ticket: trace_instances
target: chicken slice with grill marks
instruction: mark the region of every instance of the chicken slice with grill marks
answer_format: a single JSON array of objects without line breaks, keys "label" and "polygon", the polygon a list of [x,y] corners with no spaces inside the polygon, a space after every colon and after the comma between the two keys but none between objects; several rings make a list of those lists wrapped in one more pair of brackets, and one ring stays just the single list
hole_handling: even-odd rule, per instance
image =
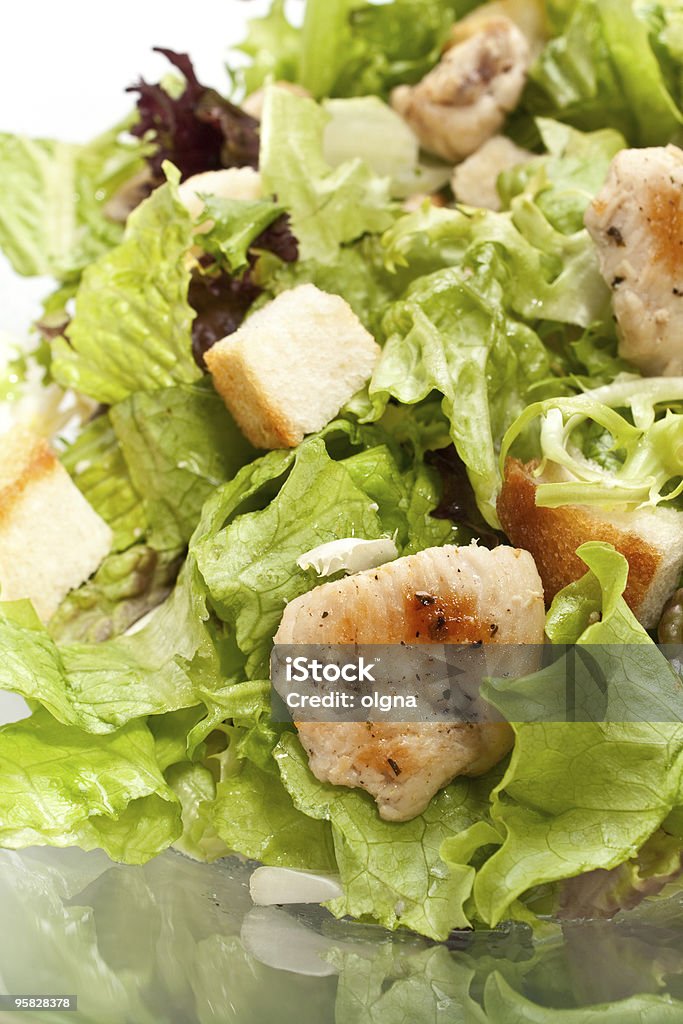
[{"label": "chicken slice with grill marks", "polygon": [[[490,550],[475,546],[434,548],[334,582],[326,583],[288,604],[275,640],[282,644],[336,644],[465,643],[542,644],[544,635],[544,599],[540,578],[529,552],[504,546]],[[506,723],[438,723],[296,722],[300,738],[308,754],[310,767],[319,780],[366,790],[375,798],[382,818],[398,821],[411,819],[424,810],[436,792],[459,775],[481,775],[502,758],[512,746],[512,731]]]},{"label": "chicken slice with grill marks", "polygon": [[586,211],[585,224],[597,246],[602,274],[611,290],[620,341],[619,353],[647,375],[683,375],[683,150],[670,144],[666,147],[623,150],[613,160],[605,186]]}]

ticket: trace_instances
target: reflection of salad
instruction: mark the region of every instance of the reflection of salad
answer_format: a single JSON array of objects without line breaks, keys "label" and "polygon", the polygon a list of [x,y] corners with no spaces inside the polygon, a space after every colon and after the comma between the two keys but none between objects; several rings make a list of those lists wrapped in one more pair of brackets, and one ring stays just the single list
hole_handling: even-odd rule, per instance
[{"label": "reflection of salad", "polygon": [[[115,859],[140,864],[171,845],[204,860],[232,850],[269,864],[339,876],[333,912],[445,939],[452,929],[551,912],[610,916],[679,875],[683,848],[683,729],[677,724],[562,723],[374,729],[345,723],[322,736],[270,722],[268,660],[274,636],[308,642],[318,613],[327,641],[409,641],[424,627],[429,640],[554,642],[650,645],[659,620],[665,640],[683,635],[679,577],[683,567],[680,314],[683,220],[680,132],[683,3],[579,2],[400,0],[378,6],[345,0],[308,0],[301,29],[288,25],[280,2],[250,29],[241,108],[198,83],[188,58],[167,52],[175,73],[162,85],[139,84],[136,114],[87,146],[0,136],[0,241],[19,273],[55,275],[59,287],[46,301],[35,352],[10,360],[3,388],[21,420],[0,450],[0,688],[22,694],[33,715],[0,731],[0,844],[14,848],[37,844],[101,847]],[[362,556],[354,540],[379,541],[384,565],[358,577],[338,567],[342,549],[352,568]],[[672,672],[653,648],[652,673],[670,685]],[[334,569],[311,551],[336,540]],[[38,365],[44,369],[41,397],[28,395]]]}]

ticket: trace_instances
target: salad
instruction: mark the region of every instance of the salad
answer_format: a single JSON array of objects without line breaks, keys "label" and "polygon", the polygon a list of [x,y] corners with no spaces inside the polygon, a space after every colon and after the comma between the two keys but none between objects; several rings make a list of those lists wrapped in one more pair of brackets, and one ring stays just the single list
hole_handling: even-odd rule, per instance
[{"label": "salad", "polygon": [[[676,666],[656,644],[683,643],[683,305],[683,3],[630,0],[392,0],[308,0],[296,25],[277,0],[266,17],[254,20],[221,90],[200,83],[189,56],[167,50],[168,77],[131,85],[131,116],[86,145],[0,134],[0,244],[18,273],[55,278],[30,346],[3,353],[0,397],[13,422],[0,444],[0,689],[23,696],[31,716],[0,728],[0,845],[100,848],[116,861],[141,865],[170,847],[203,862],[234,854],[308,875],[269,874],[263,902],[283,903],[307,886],[335,914],[443,940],[455,929],[564,917],[609,917],[661,892],[683,873],[683,724],[668,712],[681,688]],[[600,720],[466,724],[286,723],[271,716],[270,657],[274,644],[414,642],[611,646],[610,677],[621,698]],[[549,690],[553,677],[544,670],[493,684],[493,703]],[[624,716],[648,691],[648,714]]]}]

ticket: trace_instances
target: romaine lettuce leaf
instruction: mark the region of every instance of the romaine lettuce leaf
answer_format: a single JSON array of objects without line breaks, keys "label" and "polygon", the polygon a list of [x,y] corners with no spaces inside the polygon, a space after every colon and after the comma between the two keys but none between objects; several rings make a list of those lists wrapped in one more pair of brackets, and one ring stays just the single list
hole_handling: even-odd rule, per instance
[{"label": "romaine lettuce leaf", "polygon": [[33,139],[18,135],[0,134],[0,177],[3,183],[2,201],[0,205],[0,246],[17,272],[23,275],[49,275],[62,279],[76,277],[86,265],[120,241],[122,228],[106,218],[105,205],[121,185],[141,169],[146,148],[143,143],[132,139],[124,141],[121,136],[126,125],[120,125],[84,146],[47,139]]},{"label": "romaine lettuce leaf", "polygon": [[323,157],[323,137],[327,116],[312,100],[300,97],[277,87],[269,87],[266,94],[261,133],[261,172],[265,191],[276,195],[278,200],[290,213],[293,231],[299,242],[301,258],[330,263],[334,260],[341,244],[353,241],[364,234],[380,232],[390,226],[394,216],[389,201],[389,180],[377,177],[357,158],[332,169]]},{"label": "romaine lettuce leaf", "polygon": [[108,413],[104,413],[86,425],[72,444],[61,454],[60,459],[79,489],[94,509],[108,524],[113,532],[112,552],[116,553],[124,551],[146,535],[148,524],[142,501],[134,487],[118,440]]},{"label": "romaine lettuce leaf", "polygon": [[161,551],[174,550],[187,544],[198,521],[204,502],[217,487],[232,478],[240,468],[255,457],[256,452],[245,439],[208,379],[198,383],[135,393],[113,407],[109,414],[135,489],[141,495],[149,529],[149,544]]},{"label": "romaine lettuce leaf", "polygon": [[328,905],[336,916],[372,917],[388,928],[410,927],[434,939],[445,939],[453,928],[469,927],[464,905],[471,891],[475,868],[454,864],[447,872],[438,852],[444,840],[473,824],[481,815],[488,801],[487,781],[458,780],[436,796],[423,814],[409,822],[395,823],[381,821],[373,799],[366,793],[319,782],[309,770],[305,753],[295,735],[286,732],[281,739],[274,753],[285,785],[297,807],[309,816],[331,822],[337,865],[345,892],[343,897]]},{"label": "romaine lettuce leaf", "polygon": [[[549,42],[530,71],[530,85],[525,94],[525,107],[533,113],[558,118],[585,130],[613,127],[621,132],[631,144],[642,146],[664,145],[672,140],[683,121],[681,111],[668,89],[664,72],[650,38],[650,10],[657,6],[630,0],[578,0],[570,7],[571,14],[560,35]],[[671,10],[680,10],[680,0],[673,0]]]},{"label": "romaine lettuce leaf", "polygon": [[500,481],[496,448],[507,426],[525,406],[531,386],[549,375],[549,361],[544,347],[533,330],[505,312],[504,286],[498,282],[502,267],[496,246],[481,248],[466,266],[442,270],[420,279],[408,291],[405,299],[391,307],[382,324],[388,338],[370,384],[370,395],[374,403],[374,416],[383,411],[390,396],[410,405],[422,401],[435,389],[444,396],[443,409],[451,424],[451,438],[468,471],[482,514],[491,525],[498,526],[495,504]]},{"label": "romaine lettuce leaf", "polygon": [[[478,911],[484,921],[494,925],[504,916],[514,898],[535,886],[600,868],[611,869],[623,864],[649,839],[681,799],[681,781],[683,777],[683,726],[674,722],[564,722],[516,723],[516,741],[508,770],[493,795],[492,821],[502,834],[502,844],[480,868],[473,888]],[[549,617],[550,636],[566,642],[613,644],[653,644],[621,597],[627,572],[625,558],[608,545],[591,543],[578,550],[591,571],[567,594],[560,591]],[[587,612],[599,594],[601,621],[588,625]],[[653,648],[653,671],[658,672],[657,655]],[[663,657],[661,671],[672,672]]]},{"label": "romaine lettuce leaf", "polygon": [[173,594],[157,611],[149,623],[135,635],[117,638],[99,644],[75,643],[58,647],[37,620],[26,619],[27,602],[0,604],[0,647],[8,654],[0,663],[0,689],[18,693],[32,703],[39,702],[63,724],[77,726],[87,732],[108,733],[133,720],[194,706],[201,702],[200,689],[219,686],[219,663],[214,639],[209,629],[205,590],[193,562],[188,560]]},{"label": "romaine lettuce leaf", "polygon": [[113,859],[140,864],[167,848],[181,833],[180,806],[162,776],[156,760],[153,739],[144,722],[133,722],[111,735],[92,737],[80,729],[60,724],[42,709],[28,719],[0,729],[0,845],[15,849],[33,845],[78,846],[84,849],[103,848]]},{"label": "romaine lettuce leaf", "polygon": [[211,811],[211,819],[215,830],[228,847],[249,857],[271,865],[293,867],[299,869],[325,872],[337,870],[329,824],[298,809],[276,773],[264,771],[248,760],[240,760],[218,784],[215,803]]},{"label": "romaine lettuce leaf", "polygon": [[[343,463],[335,462],[327,453],[323,440],[315,437],[300,445],[293,457],[292,470],[279,493],[264,510],[234,517],[234,489],[240,477],[210,500],[190,546],[218,614],[234,631],[235,642],[247,660],[246,672],[252,679],[267,676],[270,644],[287,602],[308,591],[313,583],[311,571],[304,571],[297,566],[297,558],[320,543],[353,535],[365,539],[376,539],[384,534],[382,522],[368,494],[357,485]],[[212,528],[214,519],[221,525],[217,531]]]},{"label": "romaine lettuce leaf", "polygon": [[329,116],[324,135],[324,157],[331,166],[336,167],[359,156],[378,176],[391,178],[391,195],[400,198],[420,194],[430,194],[444,187],[451,180],[452,166],[436,161],[421,160],[418,139],[402,118],[388,105],[374,95],[356,98],[327,100],[323,108]]},{"label": "romaine lettuce leaf", "polygon": [[192,222],[189,214],[177,197],[177,172],[169,168],[170,180],[151,194],[129,217],[123,243],[88,265],[76,296],[76,313],[67,331],[68,339],[61,337],[54,340],[52,371],[56,380],[66,387],[72,387],[104,403],[116,403],[134,392],[193,382],[201,375],[194,361],[191,348],[191,326],[193,314],[187,300],[190,275],[186,260],[192,241]]},{"label": "romaine lettuce leaf", "polygon": [[110,554],[91,579],[68,595],[50,620],[48,627],[50,634],[59,645],[78,642],[99,643],[122,634],[145,615],[163,603],[171,592],[183,560],[182,551],[158,551],[146,543],[138,543],[121,552]]}]

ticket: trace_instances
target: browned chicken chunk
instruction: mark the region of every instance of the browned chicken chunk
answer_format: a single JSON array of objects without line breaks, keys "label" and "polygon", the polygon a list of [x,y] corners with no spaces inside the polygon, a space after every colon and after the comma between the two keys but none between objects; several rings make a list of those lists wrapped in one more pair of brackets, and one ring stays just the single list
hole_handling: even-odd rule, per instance
[{"label": "browned chicken chunk", "polygon": [[[288,604],[275,643],[367,644],[434,643],[542,643],[544,635],[544,605],[542,583],[528,552],[503,546],[490,550],[473,546],[430,549],[319,587]],[[381,817],[390,820],[407,820],[422,812],[436,792],[459,775],[477,775],[486,771],[506,754],[512,745],[512,731],[506,723],[305,723],[296,723],[313,772],[322,781],[367,790],[376,799]]]},{"label": "browned chicken chunk", "polygon": [[605,186],[587,210],[584,222],[598,249],[602,274],[612,290],[613,304],[620,340],[620,354],[649,375],[683,375],[683,150],[670,144],[666,147],[623,150],[613,160]]},{"label": "browned chicken chunk", "polygon": [[421,82],[414,86],[399,86],[393,90],[391,100],[393,107],[406,121],[417,135],[424,149],[451,162],[457,162],[472,154],[489,138],[500,131],[507,114],[516,107],[525,83],[529,60],[529,46],[524,36],[509,18],[499,16],[485,20],[470,37],[447,50],[441,61]]}]

